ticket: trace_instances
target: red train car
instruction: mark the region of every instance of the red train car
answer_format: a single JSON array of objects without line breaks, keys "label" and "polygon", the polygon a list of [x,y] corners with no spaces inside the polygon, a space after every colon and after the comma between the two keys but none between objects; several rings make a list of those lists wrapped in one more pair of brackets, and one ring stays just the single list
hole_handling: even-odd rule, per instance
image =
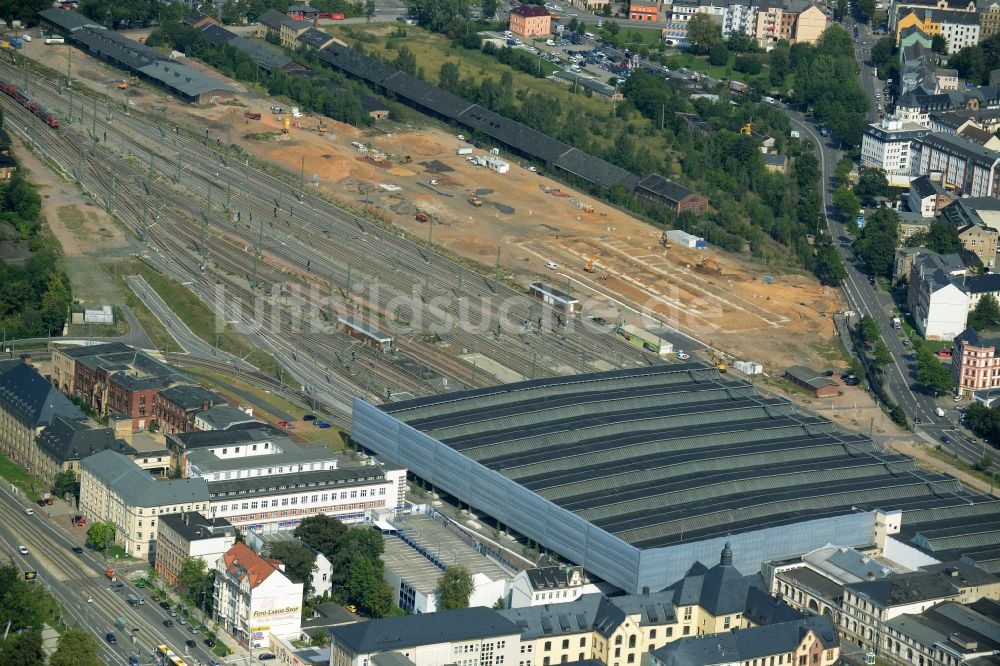
[{"label": "red train car", "polygon": [[57,115],[47,109],[39,103],[33,100],[26,92],[7,82],[0,80],[0,91],[6,94],[30,111],[48,125],[53,128],[58,128],[59,122]]}]

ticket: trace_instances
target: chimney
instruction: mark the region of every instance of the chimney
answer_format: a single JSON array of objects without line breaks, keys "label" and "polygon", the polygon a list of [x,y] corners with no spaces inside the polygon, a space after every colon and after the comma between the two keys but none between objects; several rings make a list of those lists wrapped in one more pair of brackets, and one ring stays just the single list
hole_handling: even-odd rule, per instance
[{"label": "chimney", "polygon": [[642,589],[642,593],[644,596],[648,596],[650,592],[650,590],[648,586],[644,586]]},{"label": "chimney", "polygon": [[33,363],[32,358],[30,354],[20,355],[22,362],[29,366],[33,366]]},{"label": "chimney", "polygon": [[720,560],[720,565],[724,567],[729,567],[733,566],[733,553],[730,545],[727,541],[721,553]]}]

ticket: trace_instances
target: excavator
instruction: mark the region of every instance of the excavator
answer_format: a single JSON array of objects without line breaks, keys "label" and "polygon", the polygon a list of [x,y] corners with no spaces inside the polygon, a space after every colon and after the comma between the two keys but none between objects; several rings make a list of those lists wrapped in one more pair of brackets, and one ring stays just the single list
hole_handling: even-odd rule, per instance
[{"label": "excavator", "polygon": [[752,120],[743,126],[740,130],[740,134],[748,136],[752,135]]},{"label": "excavator", "polygon": [[591,273],[597,272],[594,265],[594,258],[590,258],[582,269],[586,272]]},{"label": "excavator", "polygon": [[475,193],[470,193],[468,198],[468,202],[474,207],[481,207],[483,202]]}]

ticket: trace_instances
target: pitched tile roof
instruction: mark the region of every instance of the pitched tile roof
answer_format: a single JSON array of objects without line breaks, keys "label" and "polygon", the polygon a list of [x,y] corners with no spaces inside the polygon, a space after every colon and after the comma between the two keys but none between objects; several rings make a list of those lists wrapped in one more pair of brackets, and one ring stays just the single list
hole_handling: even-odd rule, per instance
[{"label": "pitched tile roof", "polygon": [[244,543],[236,543],[224,556],[228,573],[236,577],[240,580],[249,579],[249,585],[251,589],[255,588],[279,569],[279,561],[264,558],[255,552]]}]

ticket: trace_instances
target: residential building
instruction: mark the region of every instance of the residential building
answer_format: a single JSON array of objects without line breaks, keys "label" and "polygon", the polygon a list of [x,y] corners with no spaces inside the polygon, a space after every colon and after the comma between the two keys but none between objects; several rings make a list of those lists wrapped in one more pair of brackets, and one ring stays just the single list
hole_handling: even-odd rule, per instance
[{"label": "residential building", "polygon": [[993,133],[979,127],[970,123],[970,124],[960,130],[957,135],[994,152],[1000,150],[1000,138]]},{"label": "residential building", "polygon": [[901,242],[905,243],[915,234],[919,232],[927,232],[933,219],[924,217],[919,213],[914,213],[908,210],[899,210],[900,224],[900,238]]},{"label": "residential building", "polygon": [[959,397],[968,397],[979,391],[986,391],[1000,387],[1000,356],[997,352],[1000,347],[1000,335],[967,329],[956,337],[952,355],[952,375],[954,388]]},{"label": "residential building", "polygon": [[312,27],[298,36],[297,40],[300,45],[312,50],[321,50],[336,40],[329,34]]},{"label": "residential building", "polygon": [[[973,255],[982,266],[992,269],[996,267],[997,252],[1000,247],[1000,200],[992,197],[959,198],[941,210],[941,218],[951,223],[956,227],[964,249],[969,255]],[[975,301],[969,305],[974,306]]]},{"label": "residential building", "polygon": [[980,40],[980,24],[978,15],[974,12],[934,11],[935,16],[940,22],[940,33],[947,43],[947,54],[954,54],[964,48],[977,45]]},{"label": "residential building", "polygon": [[601,589],[589,580],[583,568],[578,566],[546,566],[519,571],[510,581],[508,598],[505,605],[509,608],[519,608],[531,606],[541,606],[575,601],[585,594],[594,594],[601,593]]},{"label": "residential building", "polygon": [[222,404],[194,414],[194,428],[202,431],[227,430],[236,425],[260,423],[252,416],[252,409],[242,409]]},{"label": "residential building", "polygon": [[74,404],[38,372],[32,364],[18,360],[0,362],[0,452],[33,475],[43,475],[48,467],[35,440],[57,416],[72,422],[84,422],[85,416]]},{"label": "residential building", "polygon": [[199,11],[194,11],[182,17],[182,24],[195,29],[200,29],[207,25],[212,25],[219,26],[220,24],[218,20],[211,16]]},{"label": "residential building", "polygon": [[79,512],[91,522],[111,522],[116,528],[116,542],[122,546],[130,557],[155,562],[155,548],[160,518],[167,514],[198,511],[205,512],[209,504],[208,486],[203,479],[155,479],[122,454],[108,449],[82,460],[81,465]]},{"label": "residential building", "polygon": [[970,297],[970,311],[975,308],[979,301],[986,295],[991,295],[996,299],[1000,299],[1000,274],[993,273],[977,274],[966,276],[964,287]]},{"label": "residential building", "polygon": [[379,653],[398,653],[415,666],[442,666],[449,663],[458,666],[512,666],[519,663],[529,666],[532,657],[521,653],[520,627],[493,609],[475,607],[471,608],[402,617],[394,617],[338,626],[331,629],[331,651],[330,666],[368,666]]},{"label": "residential building", "polygon": [[320,597],[330,592],[333,570],[332,564],[323,553],[307,545],[289,531],[268,533],[246,532],[246,543],[257,553],[263,557],[279,560],[269,549],[273,544],[288,543],[293,543],[312,552],[315,558],[310,585],[311,597]]},{"label": "residential building", "polygon": [[888,117],[877,123],[870,124],[864,129],[861,153],[861,166],[869,168],[883,169],[890,184],[897,186],[908,186],[912,178],[912,161],[914,153],[914,144],[929,133],[928,129],[916,123],[902,121],[896,118]]},{"label": "residential building", "polygon": [[756,21],[752,34],[756,39],[760,47],[770,51],[781,39],[793,43],[814,43],[825,29],[827,18],[824,12],[807,0],[789,0],[783,4],[779,2],[762,2],[757,6]]},{"label": "residential building", "polygon": [[762,565],[762,573],[770,593],[802,613],[817,615],[831,615],[835,625],[839,625],[845,585],[862,581],[883,579],[896,572],[876,559],[851,548],[829,545],[797,557],[773,560]]},{"label": "residential building", "polygon": [[919,333],[927,340],[951,340],[964,330],[969,309],[969,297],[962,287],[963,280],[962,275],[952,275],[937,253],[928,252],[920,254],[913,259],[909,277],[907,302]]},{"label": "residential building", "polygon": [[289,18],[287,15],[275,9],[269,9],[257,17],[256,22],[263,28],[263,32],[258,33],[254,36],[261,37],[269,37],[273,40],[278,40],[280,35],[281,23]]},{"label": "residential building", "polygon": [[195,429],[195,415],[208,410],[213,407],[227,404],[226,399],[215,393],[196,385],[178,385],[162,390],[155,396],[153,412],[161,432],[166,433],[186,432]]},{"label": "residential building", "polygon": [[[187,453],[204,449],[231,449],[237,453],[244,447],[253,451],[268,449],[276,440],[291,441],[288,432],[265,423],[250,423],[235,425],[228,430],[212,431],[195,431],[166,434],[166,446],[176,458],[181,469],[181,476],[187,476]],[[230,451],[227,450],[222,453],[227,456]]]},{"label": "residential building", "polygon": [[787,4],[792,11],[783,13],[783,22],[786,16],[792,16],[787,34],[787,38],[790,43],[816,43],[826,28],[828,19],[825,13],[814,2],[796,2],[792,1]]},{"label": "residential building", "polygon": [[944,189],[938,181],[933,179],[928,175],[923,175],[912,179],[906,199],[910,211],[917,213],[924,218],[933,218],[938,216],[944,208],[954,201],[955,197]]},{"label": "residential building", "polygon": [[943,187],[955,189],[961,196],[981,197],[996,196],[1000,191],[1000,153],[988,149],[955,135],[930,133],[925,135],[916,141],[915,169],[913,173],[919,175],[941,171]]},{"label": "residential building", "polygon": [[[913,262],[918,257],[928,254],[936,254],[931,250],[921,247],[899,247],[896,253],[893,276],[897,280],[904,279],[908,280]],[[961,256],[956,253],[939,255],[937,260],[944,265],[946,273],[953,276],[959,276],[964,275],[966,268]]]},{"label": "residential building", "polygon": [[749,0],[734,0],[726,5],[721,27],[724,40],[734,34],[754,35],[757,7],[756,3]]},{"label": "residential building", "polygon": [[136,351],[131,347],[122,343],[111,343],[65,348],[52,348],[51,353],[51,381],[58,389],[67,395],[80,395],[75,386],[76,368],[76,359],[95,355],[129,353]]},{"label": "residential building", "polygon": [[[914,15],[923,20],[925,14],[934,13],[963,13],[975,15],[977,8],[974,0],[965,1],[961,0],[899,0],[889,4],[889,29],[898,35],[900,28],[908,25]],[[928,34],[939,34],[936,32],[928,32]]]},{"label": "residential building", "polygon": [[437,611],[437,584],[445,568],[451,565],[463,565],[472,574],[473,588],[468,605],[491,607],[499,600],[506,599],[513,570],[509,570],[470,544],[467,535],[458,531],[442,517],[413,514],[408,516],[397,516],[392,523],[392,527],[384,541],[384,576],[398,606],[408,613],[426,613]]},{"label": "residential building", "polygon": [[236,543],[216,562],[213,611],[216,620],[222,629],[233,635],[242,646],[252,649],[267,647],[270,636],[297,639],[300,634],[303,594],[303,583],[292,583],[283,573],[284,565],[277,561],[263,558],[244,543]]},{"label": "residential building", "polygon": [[699,0],[676,0],[669,5],[669,22],[674,23],[681,23],[685,24],[690,21],[691,17],[698,13],[701,5]]},{"label": "residential building", "polygon": [[921,613],[941,602],[948,601],[971,603],[981,598],[1000,599],[1000,578],[960,561],[921,568],[917,571],[890,576],[881,580],[852,583],[845,586],[843,608],[839,629],[842,636],[868,650],[884,652],[887,622],[902,615]]},{"label": "residential building", "polygon": [[78,480],[80,475],[80,460],[104,450],[116,451],[129,458],[134,458],[136,451],[123,440],[116,440],[113,431],[109,428],[93,428],[84,422],[71,420],[57,415],[37,436],[36,443],[39,453],[37,457],[37,476],[52,485],[57,475],[65,471],[71,471]]},{"label": "residential building", "polygon": [[631,0],[628,9],[628,15],[630,20],[655,22],[658,18],[659,2],[650,2],[647,0]]},{"label": "residential building", "polygon": [[987,6],[979,10],[980,28],[980,39],[985,40],[997,33],[1000,32],[1000,3],[996,2],[992,2]]},{"label": "residential building", "polygon": [[906,665],[922,663],[926,666],[963,666],[967,664],[979,664],[996,663],[1000,654],[1000,604],[993,600],[983,598],[971,604],[963,604],[952,601],[942,602],[920,613],[902,615],[886,622],[887,629],[879,651],[883,658],[895,664]]},{"label": "residential building", "polygon": [[819,616],[759,627],[743,629],[724,634],[683,638],[652,652],[651,666],[730,666],[756,663],[783,666],[800,665],[831,666],[839,661],[840,655],[840,644],[836,629],[830,617]]},{"label": "residential building", "polygon": [[551,32],[551,15],[544,8],[533,5],[521,5],[511,10],[509,17],[509,28],[512,33],[522,38],[543,37],[548,36]]},{"label": "residential building", "polygon": [[197,558],[205,562],[208,571],[213,570],[217,562],[236,542],[236,530],[226,519],[212,519],[199,512],[183,512],[159,517],[158,535],[155,556],[155,571],[173,587],[178,585],[183,564],[187,558]]},{"label": "residential building", "polygon": [[706,211],[708,204],[707,198],[670,180],[656,174],[652,174],[640,181],[635,188],[635,194],[641,200],[651,203],[665,205],[676,214],[684,212],[700,213]]},{"label": "residential building", "polygon": [[901,68],[908,59],[906,55],[908,49],[914,46],[918,46],[922,49],[917,53],[925,53],[931,49],[932,45],[932,36],[927,34],[922,30],[920,25],[915,24],[902,29],[899,32],[898,44]]}]

